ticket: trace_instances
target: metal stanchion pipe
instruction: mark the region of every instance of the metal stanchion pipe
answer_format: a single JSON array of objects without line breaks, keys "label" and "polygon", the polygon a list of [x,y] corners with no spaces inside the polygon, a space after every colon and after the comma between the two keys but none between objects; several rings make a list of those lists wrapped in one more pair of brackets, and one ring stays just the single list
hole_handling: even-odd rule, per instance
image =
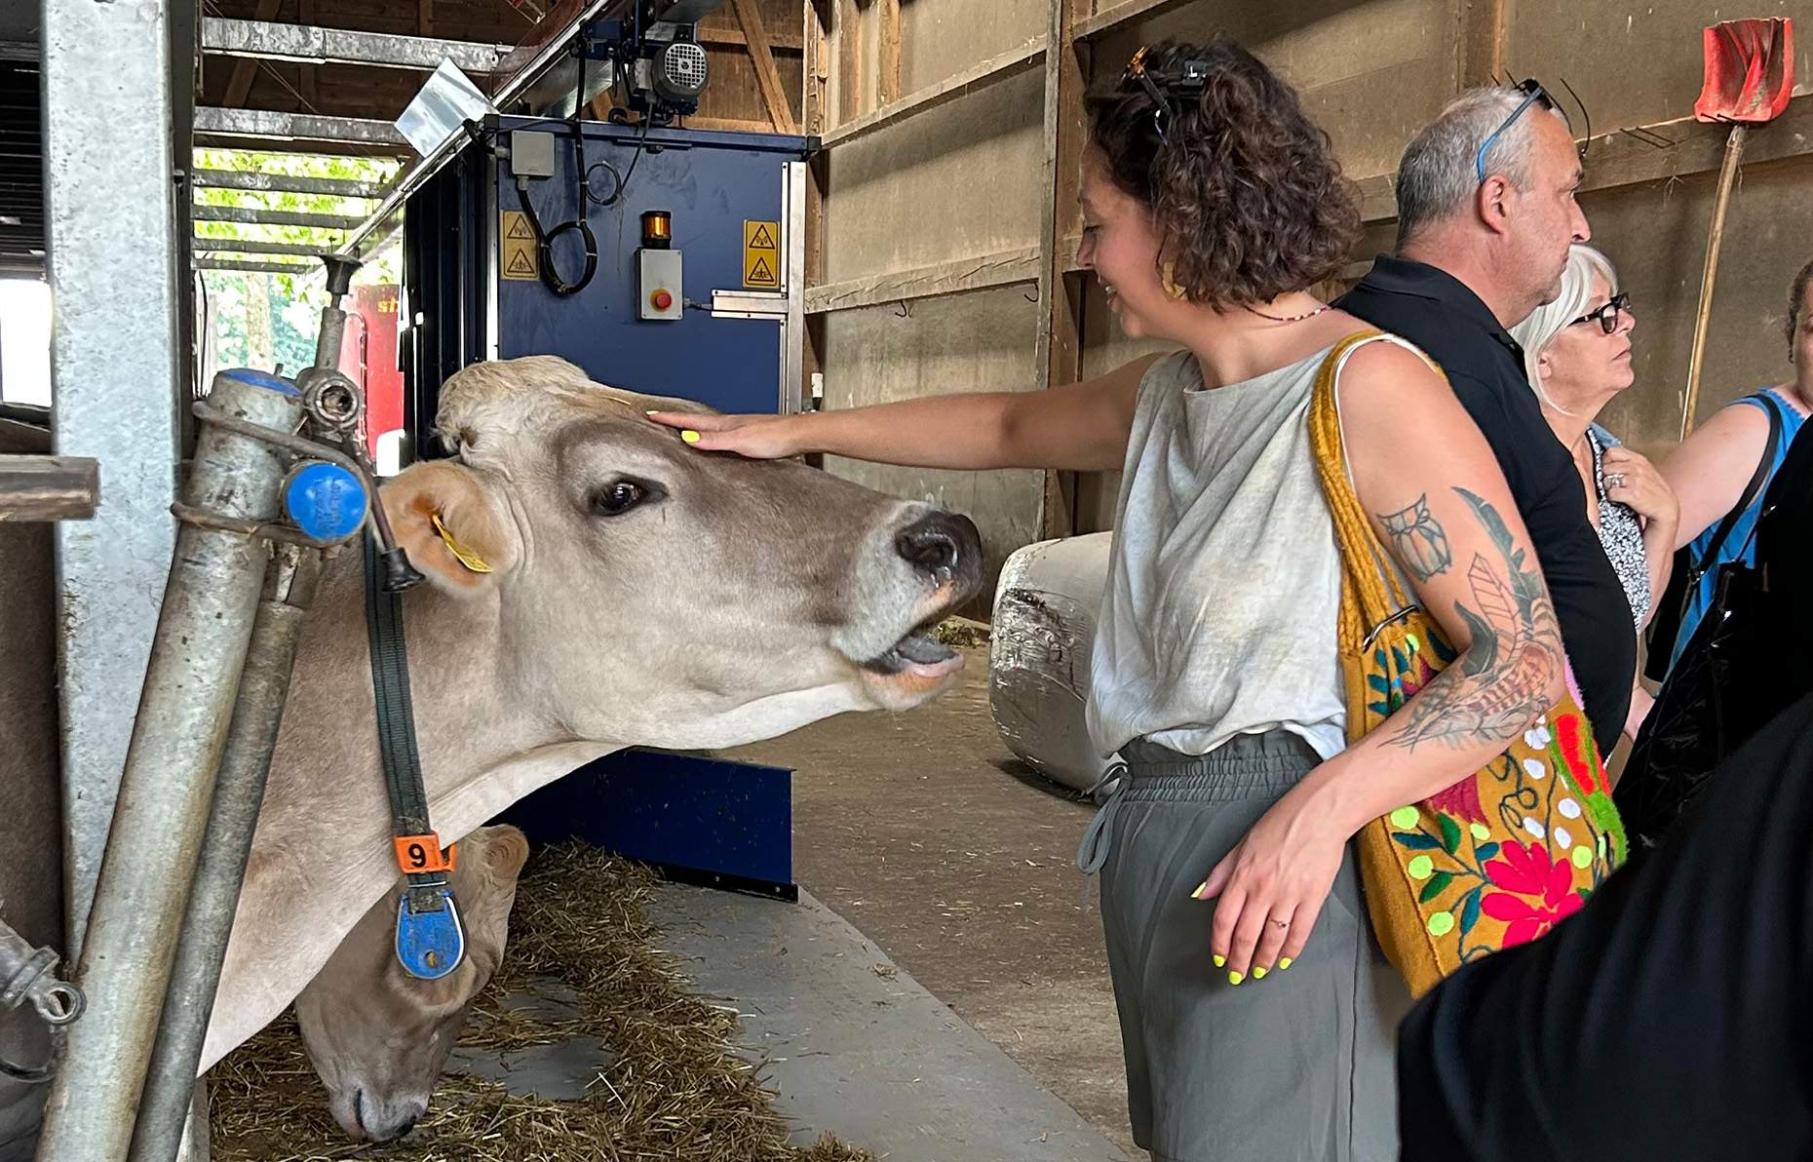
[{"label": "metal stanchion pipe", "polygon": [[[269,555],[266,543],[237,532],[185,525],[179,533],[77,975],[90,1009],[70,1030],[66,1059],[51,1089],[37,1156],[43,1162],[119,1162],[126,1157],[209,811],[214,781],[226,738]],[[204,425],[184,493],[185,503],[232,519],[275,520],[288,456],[251,436]],[[290,383],[257,372],[233,371],[216,376],[209,401],[232,417],[292,433],[302,418],[301,398]]]},{"label": "metal stanchion pipe", "polygon": [[178,1158],[214,1001],[306,614],[313,601],[320,574],[321,555],[313,549],[281,545],[267,573],[214,792],[213,804],[154,1048],[130,1157],[135,1162],[173,1162]]}]

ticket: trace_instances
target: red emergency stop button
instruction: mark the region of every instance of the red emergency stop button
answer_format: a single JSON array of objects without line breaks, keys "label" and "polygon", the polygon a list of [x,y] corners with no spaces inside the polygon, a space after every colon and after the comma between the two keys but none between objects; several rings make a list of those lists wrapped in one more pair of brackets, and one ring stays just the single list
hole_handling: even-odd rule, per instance
[{"label": "red emergency stop button", "polygon": [[673,304],[673,298],[670,292],[664,289],[658,289],[651,294],[650,299],[651,305],[658,311],[667,311]]}]

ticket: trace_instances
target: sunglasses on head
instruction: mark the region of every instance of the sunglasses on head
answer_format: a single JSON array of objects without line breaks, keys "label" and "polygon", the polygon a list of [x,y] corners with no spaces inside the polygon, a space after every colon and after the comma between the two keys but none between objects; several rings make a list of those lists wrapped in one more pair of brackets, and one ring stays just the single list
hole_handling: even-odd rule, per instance
[{"label": "sunglasses on head", "polygon": [[[1498,139],[1506,133],[1533,104],[1540,104],[1544,109],[1559,112],[1571,131],[1571,119],[1564,108],[1533,78],[1527,78],[1513,86],[1513,91],[1523,94],[1523,99],[1494,131],[1486,137],[1476,151],[1475,162],[1477,183],[1483,185],[1488,175],[1486,164],[1487,155]],[[1587,135],[1579,150],[1583,159],[1591,139],[1589,119]],[[1564,87],[1573,95],[1571,87],[1563,80]],[[1574,101],[1579,104],[1577,94]]]},{"label": "sunglasses on head", "polygon": [[1607,303],[1598,308],[1570,321],[1569,326],[1595,321],[1599,324],[1603,332],[1609,335],[1618,328],[1621,313],[1628,311],[1630,306],[1630,294],[1620,293],[1611,298]]},{"label": "sunglasses on head", "polygon": [[1167,128],[1178,114],[1167,90],[1178,90],[1193,96],[1199,95],[1206,86],[1209,70],[1207,61],[1191,58],[1181,62],[1182,71],[1178,76],[1155,78],[1145,65],[1150,48],[1143,46],[1134,53],[1122,76],[1121,85],[1137,83],[1154,103],[1154,128],[1161,142],[1168,144]]}]

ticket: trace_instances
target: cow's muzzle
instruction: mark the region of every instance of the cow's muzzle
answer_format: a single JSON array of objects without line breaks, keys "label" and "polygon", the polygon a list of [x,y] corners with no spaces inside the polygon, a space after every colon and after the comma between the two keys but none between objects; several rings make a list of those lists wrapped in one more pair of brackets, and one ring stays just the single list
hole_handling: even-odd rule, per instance
[{"label": "cow's muzzle", "polygon": [[917,625],[884,653],[865,662],[865,667],[877,673],[930,679],[943,678],[961,666],[961,656],[930,636],[926,631],[979,591],[982,577],[980,535],[974,523],[967,516],[933,511],[913,522],[894,536],[894,549],[932,588],[926,602],[926,614]]}]

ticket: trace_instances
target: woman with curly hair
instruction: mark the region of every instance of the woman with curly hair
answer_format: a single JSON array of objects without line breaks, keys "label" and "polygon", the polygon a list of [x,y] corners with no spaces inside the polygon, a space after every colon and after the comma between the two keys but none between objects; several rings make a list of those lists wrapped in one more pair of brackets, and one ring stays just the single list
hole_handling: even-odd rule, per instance
[{"label": "woman with curly hair", "polygon": [[1366,1160],[1396,1158],[1392,1034],[1408,995],[1373,941],[1349,840],[1367,822],[1467,777],[1562,695],[1565,670],[1557,627],[1526,533],[1492,452],[1438,372],[1405,343],[1372,333],[1337,366],[1345,442],[1355,490],[1408,582],[1462,655],[1364,740],[1348,747],[1336,631],[1342,564],[1306,430],[1312,383],[1343,341],[1369,329],[1310,293],[1344,265],[1361,222],[1326,135],[1304,116],[1296,93],[1233,41],[1142,49],[1117,84],[1091,98],[1081,198],[1086,227],[1079,260],[1101,280],[1122,331],[1177,347],[1083,383],[1042,392],[947,395],[874,407],[784,417],[655,415],[700,450],[779,458],[813,451],[904,465],[951,468],[1041,467],[1125,472],[1096,646],[1088,720],[1100,752],[1125,758],[1078,858],[1100,872],[1104,934],[1120,1016],[1134,1138],[1162,1162],[1222,1159]]}]

